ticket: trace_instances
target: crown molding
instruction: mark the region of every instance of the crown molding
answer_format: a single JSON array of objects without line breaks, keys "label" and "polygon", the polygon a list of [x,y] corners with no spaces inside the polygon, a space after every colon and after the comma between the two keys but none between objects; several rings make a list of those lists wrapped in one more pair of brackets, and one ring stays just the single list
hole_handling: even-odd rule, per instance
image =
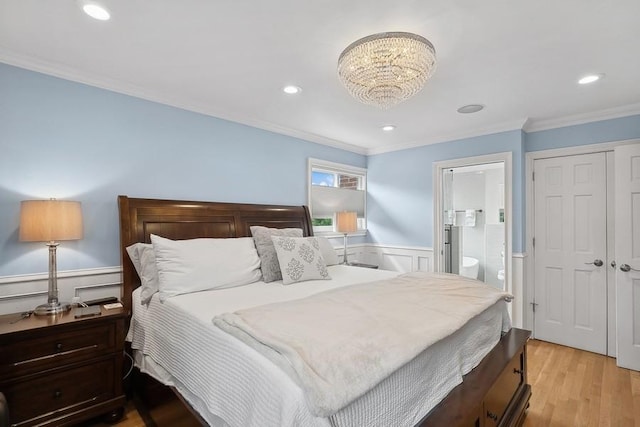
[{"label": "crown molding", "polygon": [[379,147],[367,148],[328,138],[319,135],[269,123],[258,119],[224,111],[217,110],[205,105],[194,103],[180,97],[169,97],[159,92],[149,91],[136,85],[119,81],[102,76],[90,75],[62,64],[28,56],[0,47],[0,62],[67,80],[157,103],[198,113],[212,117],[311,142],[363,155],[373,155],[404,150],[412,148],[515,130],[522,130],[528,133],[630,116],[640,114],[640,103],[606,109],[587,113],[544,120],[534,120],[524,118],[460,132],[425,137],[423,140],[395,145],[384,145]]},{"label": "crown molding", "polygon": [[543,120],[533,120],[526,124],[522,129],[527,133],[553,129],[570,126],[631,116],[640,114],[640,103],[622,106],[585,113]]},{"label": "crown molding", "polygon": [[214,109],[208,106],[194,103],[180,97],[169,97],[161,93],[147,90],[135,85],[107,78],[103,76],[91,75],[69,67],[62,64],[21,55],[0,47],[0,62],[67,80],[145,100],[198,113],[219,119],[241,124],[283,135],[363,155],[367,154],[366,148],[331,139],[315,134],[277,125],[253,118]]},{"label": "crown molding", "polygon": [[389,145],[367,149],[367,155],[371,155],[380,154],[408,149],[413,148],[441,143],[482,136],[514,130],[522,130],[524,125],[528,122],[529,118],[524,118],[501,123],[494,125],[476,128],[471,130],[461,132],[435,136],[431,137],[427,137],[423,140],[397,145]]}]

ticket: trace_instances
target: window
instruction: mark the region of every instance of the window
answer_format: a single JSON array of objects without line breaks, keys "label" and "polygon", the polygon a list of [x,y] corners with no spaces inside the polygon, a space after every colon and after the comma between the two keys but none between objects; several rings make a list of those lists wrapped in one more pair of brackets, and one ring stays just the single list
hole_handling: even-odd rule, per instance
[{"label": "window", "polygon": [[366,228],[366,169],[314,159],[309,159],[308,166],[309,176],[308,180],[309,186],[309,203],[314,233],[331,233],[336,232],[335,225],[335,213],[343,211],[353,211],[357,213],[357,222],[358,230],[364,232]]}]

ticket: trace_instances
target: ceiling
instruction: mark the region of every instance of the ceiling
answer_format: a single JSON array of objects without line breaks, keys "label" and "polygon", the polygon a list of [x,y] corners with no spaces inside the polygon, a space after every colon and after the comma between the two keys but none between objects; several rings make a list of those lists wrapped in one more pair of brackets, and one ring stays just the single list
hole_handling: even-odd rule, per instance
[{"label": "ceiling", "polygon": [[[3,62],[320,143],[369,154],[513,129],[536,130],[640,113],[640,24],[640,0],[548,0],[528,1],[500,0],[355,0],[271,0],[267,1],[203,0],[101,0],[113,17],[108,21],[96,21],[83,13],[78,1],[0,0],[0,62]],[[428,38],[437,49],[438,69],[420,93],[386,112],[360,103],[349,95],[337,78],[337,58],[346,46],[363,36],[386,31],[412,32]],[[577,85],[577,79],[588,73],[605,73],[605,79],[590,85]],[[456,109],[467,104],[483,104],[486,109],[474,114],[458,114]],[[284,94],[281,88],[289,83],[303,88],[296,96]],[[383,132],[380,127],[389,123],[398,127],[392,132]]]}]

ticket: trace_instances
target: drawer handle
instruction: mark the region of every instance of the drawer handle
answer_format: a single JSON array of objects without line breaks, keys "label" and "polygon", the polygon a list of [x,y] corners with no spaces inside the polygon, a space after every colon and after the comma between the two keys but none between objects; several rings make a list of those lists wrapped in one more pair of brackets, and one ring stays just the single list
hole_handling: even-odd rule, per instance
[{"label": "drawer handle", "polygon": [[63,344],[61,343],[57,343],[56,346],[55,345],[57,351],[62,351],[63,347]]},{"label": "drawer handle", "polygon": [[522,374],[523,372],[523,371],[516,368],[514,368],[513,371],[514,374]]},{"label": "drawer handle", "polygon": [[62,396],[62,392],[60,390],[56,390],[55,392],[54,390],[54,398],[57,399],[61,397]]},{"label": "drawer handle", "polygon": [[487,417],[492,420],[495,421],[499,420],[498,419],[498,415],[493,413],[489,411],[487,411]]}]

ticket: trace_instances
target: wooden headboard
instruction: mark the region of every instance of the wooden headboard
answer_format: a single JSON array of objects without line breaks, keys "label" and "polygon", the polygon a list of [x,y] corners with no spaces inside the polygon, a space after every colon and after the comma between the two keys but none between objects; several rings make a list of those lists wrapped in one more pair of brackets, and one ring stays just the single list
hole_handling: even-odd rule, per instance
[{"label": "wooden headboard", "polygon": [[137,242],[151,243],[150,235],[153,234],[172,239],[251,237],[250,227],[256,225],[274,228],[302,228],[304,236],[311,236],[313,232],[309,212],[306,206],[286,206],[169,200],[131,198],[120,195],[118,199],[120,222],[120,245],[123,276],[122,302],[126,309],[131,310],[131,294],[141,283],[125,248]]}]

